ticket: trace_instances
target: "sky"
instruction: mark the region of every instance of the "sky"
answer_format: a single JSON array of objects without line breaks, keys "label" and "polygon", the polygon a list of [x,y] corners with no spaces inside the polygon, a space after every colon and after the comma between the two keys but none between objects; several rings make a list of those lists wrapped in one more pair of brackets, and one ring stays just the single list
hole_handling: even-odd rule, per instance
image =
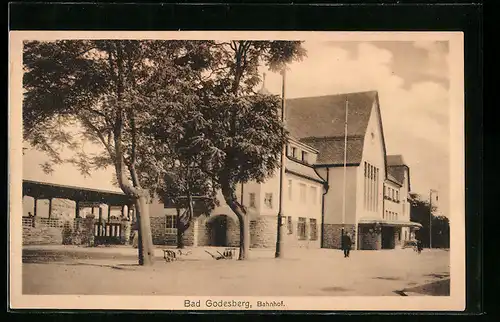
[{"label": "sky", "polygon": [[[286,76],[286,97],[290,98],[325,95],[372,90],[378,90],[387,154],[402,154],[411,172],[411,187],[413,192],[421,194],[424,199],[429,199],[429,189],[437,189],[439,197],[439,212],[444,215],[448,215],[449,191],[449,164],[450,160],[449,137],[450,126],[449,99],[449,53],[448,42],[413,42],[409,41],[353,42],[321,42],[305,42],[304,46],[308,52],[307,58],[302,61],[291,64]],[[281,94],[281,75],[266,71],[263,67],[262,72],[266,72],[265,87],[273,94]]]},{"label": "sky", "polygon": [[[329,41],[315,42],[307,41],[303,44],[309,54],[303,61],[292,63],[289,67],[286,80],[286,98],[315,96],[372,90],[378,91],[381,109],[387,154],[402,154],[411,172],[411,191],[421,194],[424,199],[428,199],[429,189],[439,190],[439,213],[448,216],[449,190],[449,117],[449,50],[447,42],[412,42],[408,41],[362,42],[335,42]],[[90,177],[84,178],[71,165],[63,165],[50,175],[44,174],[38,164],[46,158],[41,152],[27,151],[23,159],[23,177],[27,179],[108,190],[120,190],[111,184],[112,169],[96,172]],[[281,76],[262,67],[261,72],[266,74],[265,88],[274,94],[281,94]]]}]

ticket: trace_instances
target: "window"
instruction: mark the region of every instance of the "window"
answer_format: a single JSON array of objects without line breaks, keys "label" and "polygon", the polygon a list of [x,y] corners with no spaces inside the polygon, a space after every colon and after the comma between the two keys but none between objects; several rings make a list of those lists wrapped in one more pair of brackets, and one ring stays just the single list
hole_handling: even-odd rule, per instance
[{"label": "window", "polygon": [[273,202],[272,197],[273,197],[272,193],[266,193],[265,196],[264,203],[267,207],[272,209],[273,207]]},{"label": "window", "polygon": [[293,158],[297,158],[296,152],[297,154],[297,149],[295,147],[291,147],[291,155]]},{"label": "window", "polygon": [[256,197],[255,193],[249,193],[249,207],[252,208],[256,208]]},{"label": "window", "polygon": [[396,191],[396,201],[399,201],[399,191]]},{"label": "window", "polygon": [[317,199],[317,188],[311,186],[310,189],[310,198],[311,204],[316,205],[318,200]]},{"label": "window", "polygon": [[395,198],[394,195],[394,191],[395,193],[394,189],[391,189],[391,200],[395,201],[394,200]]},{"label": "window", "polygon": [[318,239],[317,228],[317,220],[315,219],[310,219],[310,240],[316,240]]},{"label": "window", "polygon": [[301,154],[301,159],[302,161],[307,163],[308,161],[308,153],[304,151],[302,151]]},{"label": "window", "polygon": [[300,185],[300,201],[304,203],[306,202],[306,185],[302,183]]},{"label": "window", "polygon": [[166,234],[176,234],[177,232],[177,216],[175,215],[166,215],[166,221],[165,230]]},{"label": "window", "polygon": [[297,233],[299,240],[303,240],[306,239],[306,218],[302,217],[298,217]]},{"label": "window", "polygon": [[289,200],[292,200],[293,196],[293,191],[292,180],[288,180],[288,196]]},{"label": "window", "polygon": [[289,216],[287,218],[287,226],[288,234],[293,234],[293,231],[292,218],[293,217]]}]

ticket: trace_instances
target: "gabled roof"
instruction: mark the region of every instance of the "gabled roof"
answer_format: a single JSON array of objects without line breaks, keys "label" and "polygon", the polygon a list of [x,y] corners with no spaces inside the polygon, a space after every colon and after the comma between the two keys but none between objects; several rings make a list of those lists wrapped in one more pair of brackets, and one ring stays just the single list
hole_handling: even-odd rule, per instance
[{"label": "gabled roof", "polygon": [[[321,138],[311,137],[302,139],[301,141],[311,146],[320,151],[317,158],[316,165],[341,165],[344,161],[344,137],[325,137]],[[353,136],[347,138],[347,153],[346,160],[347,164],[359,164],[362,158],[363,146],[364,141],[362,137]]]},{"label": "gabled roof", "polygon": [[349,109],[348,114],[348,136],[364,136],[367,128],[372,108],[377,96],[377,91],[371,91],[367,92],[351,93],[344,94],[288,99],[286,101],[286,120],[287,128],[291,135],[300,139],[310,137],[344,137],[344,130],[346,106],[347,100]]},{"label": "gabled roof", "polygon": [[391,174],[397,181],[399,183],[402,185],[404,184],[405,176],[405,171],[408,171],[408,187],[410,191],[410,181],[409,168],[405,162],[402,155],[388,155],[387,158],[387,170],[388,174]]},{"label": "gabled roof", "polygon": [[389,178],[401,185],[405,184],[404,183],[404,173],[405,169],[403,167],[397,166],[388,166],[387,170]]},{"label": "gabled roof", "polygon": [[403,182],[402,181],[397,179],[389,170],[388,168],[387,179],[390,181],[396,184],[401,187],[403,186]]},{"label": "gabled roof", "polygon": [[402,166],[406,165],[402,155],[387,155],[387,165],[390,166]]},{"label": "gabled roof", "polygon": [[362,159],[364,140],[374,103],[378,103],[378,95],[376,91],[362,92],[291,99],[286,100],[286,120],[287,128],[291,135],[298,138],[303,142],[319,150],[317,165],[341,165],[344,161],[344,148],[346,105],[348,101],[347,156],[347,165],[358,165]]}]

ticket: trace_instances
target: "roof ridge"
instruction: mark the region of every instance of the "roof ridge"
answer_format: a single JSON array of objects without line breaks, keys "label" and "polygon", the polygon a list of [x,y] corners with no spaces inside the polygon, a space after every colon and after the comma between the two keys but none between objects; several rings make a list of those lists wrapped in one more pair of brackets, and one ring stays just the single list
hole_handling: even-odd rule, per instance
[{"label": "roof ridge", "polygon": [[314,98],[336,97],[342,96],[346,96],[360,94],[367,94],[369,93],[378,94],[378,90],[368,90],[366,91],[349,92],[345,93],[329,94],[313,96],[307,96],[292,98],[288,98],[285,100],[294,100]]},{"label": "roof ridge", "polygon": [[[344,140],[345,138],[345,136],[320,136],[322,137],[316,136],[311,136],[309,137],[305,137],[300,139],[301,141],[304,140]],[[347,135],[348,139],[364,139],[364,136],[362,135]]]}]

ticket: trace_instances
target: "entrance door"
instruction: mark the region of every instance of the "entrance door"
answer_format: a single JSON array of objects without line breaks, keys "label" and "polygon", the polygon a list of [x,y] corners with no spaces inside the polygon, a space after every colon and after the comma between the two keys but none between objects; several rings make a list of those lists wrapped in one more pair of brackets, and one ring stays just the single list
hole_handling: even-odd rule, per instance
[{"label": "entrance door", "polygon": [[382,249],[391,249],[395,248],[395,232],[394,227],[382,227]]},{"label": "entrance door", "polygon": [[227,246],[227,216],[223,215],[214,219],[212,228],[213,232],[213,238],[214,246]]}]

